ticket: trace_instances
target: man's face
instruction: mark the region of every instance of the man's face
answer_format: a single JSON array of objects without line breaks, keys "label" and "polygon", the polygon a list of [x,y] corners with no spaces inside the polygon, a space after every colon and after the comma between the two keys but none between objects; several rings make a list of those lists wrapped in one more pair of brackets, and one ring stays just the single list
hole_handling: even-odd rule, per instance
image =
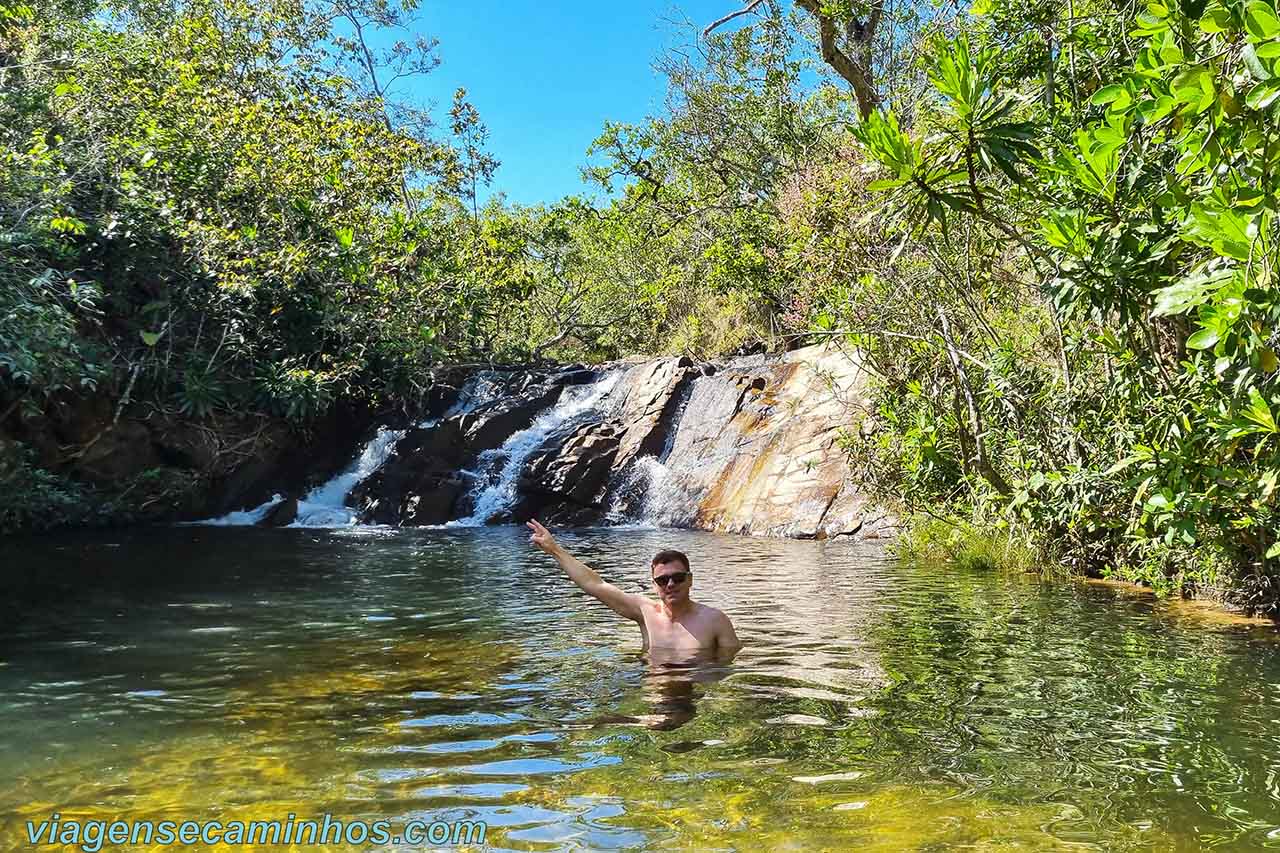
[{"label": "man's face", "polygon": [[675,603],[687,600],[692,584],[692,575],[680,561],[675,562],[655,564],[651,567],[655,592],[664,602]]}]

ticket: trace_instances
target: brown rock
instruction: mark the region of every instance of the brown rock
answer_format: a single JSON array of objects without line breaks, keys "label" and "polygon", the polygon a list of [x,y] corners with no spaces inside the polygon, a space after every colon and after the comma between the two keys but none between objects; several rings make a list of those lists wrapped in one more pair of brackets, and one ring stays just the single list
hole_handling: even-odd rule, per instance
[{"label": "brown rock", "polygon": [[674,429],[682,392],[699,372],[686,356],[679,359],[669,358],[643,363],[631,368],[624,380],[627,384],[627,393],[616,419],[623,429],[616,457],[616,468],[622,469],[641,456],[658,454],[662,449],[670,431]]},{"label": "brown rock", "polygon": [[701,379],[692,387],[684,418],[664,465],[670,479],[665,488],[694,497],[684,517],[663,520],[696,528],[761,535],[821,538],[848,535],[870,538],[893,523],[891,518],[870,508],[851,480],[845,452],[836,442],[843,428],[856,428],[861,417],[865,375],[856,361],[837,351],[811,346],[768,361],[737,367],[731,362],[714,376]]}]

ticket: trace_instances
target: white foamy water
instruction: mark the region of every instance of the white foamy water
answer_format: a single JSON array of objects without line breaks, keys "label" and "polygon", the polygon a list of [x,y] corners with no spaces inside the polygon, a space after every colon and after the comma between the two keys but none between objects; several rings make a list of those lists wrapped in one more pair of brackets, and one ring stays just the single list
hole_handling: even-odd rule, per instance
[{"label": "white foamy water", "polygon": [[284,500],[284,496],[276,493],[271,499],[252,509],[233,511],[219,517],[197,521],[188,523],[195,525],[216,526],[252,526],[262,520],[271,509]]},{"label": "white foamy water", "polygon": [[479,491],[475,498],[475,508],[470,516],[450,523],[451,526],[480,526],[515,504],[517,482],[529,457],[556,430],[573,420],[603,407],[623,374],[619,370],[589,385],[566,388],[555,403],[536,418],[529,427],[513,434],[496,451],[488,451],[481,456],[481,471],[477,480]]},{"label": "white foamy water", "polygon": [[[288,527],[326,528],[347,527],[358,523],[358,514],[353,508],[346,506],[346,498],[356,486],[380,468],[394,451],[396,444],[405,435],[405,430],[396,430],[380,427],[372,440],[368,442],[350,465],[335,477],[308,492],[298,503],[297,517]],[[249,526],[260,522],[272,508],[285,499],[278,493],[270,500],[250,510],[234,511],[223,516],[194,523],[215,526]],[[430,427],[434,422],[428,421],[419,426]]]},{"label": "white foamy water", "polygon": [[653,456],[645,456],[635,460],[628,473],[628,478],[608,512],[608,519],[619,526],[630,526],[648,528],[688,526],[696,507],[696,496],[690,493],[681,485],[677,476],[662,462]]},{"label": "white foamy water", "polygon": [[405,430],[396,430],[380,427],[375,436],[362,450],[354,462],[338,475],[307,493],[299,502],[297,518],[289,527],[345,527],[355,524],[358,519],[356,511],[346,505],[346,498],[356,486],[380,468],[394,451],[396,445],[405,434]]}]

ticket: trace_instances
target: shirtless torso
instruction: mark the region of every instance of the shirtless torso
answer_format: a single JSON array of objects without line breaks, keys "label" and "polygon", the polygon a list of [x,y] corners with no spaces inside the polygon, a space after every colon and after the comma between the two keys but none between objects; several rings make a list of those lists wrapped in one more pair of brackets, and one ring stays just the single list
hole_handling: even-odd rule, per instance
[{"label": "shirtless torso", "polygon": [[645,649],[654,648],[687,650],[710,649],[721,651],[735,650],[741,646],[730,619],[720,610],[694,601],[688,596],[693,582],[687,559],[683,554],[673,551],[661,551],[650,566],[657,600],[624,591],[600,578],[597,573],[565,551],[546,528],[536,521],[529,521],[532,544],[554,557],[575,584],[618,614],[637,623],[641,629]]},{"label": "shirtless torso", "polygon": [[677,615],[667,611],[660,602],[637,596],[641,601],[641,618],[639,622],[644,640],[644,648],[685,649],[705,649],[737,644],[730,642],[721,642],[721,638],[732,633],[732,626],[727,616],[717,609],[691,601],[688,610]]}]

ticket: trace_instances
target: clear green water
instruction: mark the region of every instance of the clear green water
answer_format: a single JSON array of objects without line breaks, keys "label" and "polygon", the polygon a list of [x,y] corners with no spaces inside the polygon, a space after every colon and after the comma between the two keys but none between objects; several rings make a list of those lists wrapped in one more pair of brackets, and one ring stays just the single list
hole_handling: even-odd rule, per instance
[{"label": "clear green water", "polygon": [[1280,649],[1274,629],[1213,620],[1188,609],[1107,588],[897,563],[864,546],[631,530],[590,530],[562,536],[583,558],[637,590],[652,552],[669,544],[689,551],[695,570],[695,595],[730,612],[748,646],[731,665],[676,667],[639,657],[639,632],[581,595],[515,529],[345,532],[185,528],[0,545],[8,602],[0,638],[0,850],[27,849],[23,822],[49,817],[243,820],[314,816],[486,820],[491,846],[509,849],[888,850],[1241,850],[1280,847]]}]

